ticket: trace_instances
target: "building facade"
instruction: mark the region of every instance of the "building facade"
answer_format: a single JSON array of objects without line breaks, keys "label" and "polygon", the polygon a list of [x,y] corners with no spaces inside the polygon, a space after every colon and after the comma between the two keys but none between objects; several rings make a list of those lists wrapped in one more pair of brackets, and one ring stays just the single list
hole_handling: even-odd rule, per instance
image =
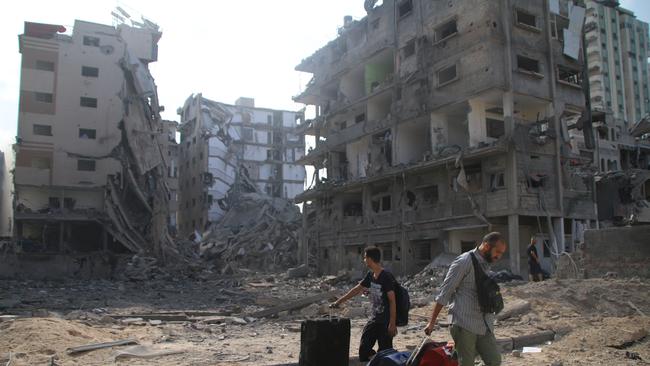
[{"label": "building facade", "polygon": [[199,94],[190,97],[178,111],[181,117],[179,222],[180,234],[187,235],[195,231],[202,232],[210,222],[218,222],[228,208],[227,201],[228,191],[248,183],[248,188],[273,197],[292,199],[304,190],[305,167],[295,162],[304,156],[304,142],[296,132],[296,128],[303,118],[303,113],[255,107],[254,98],[240,98],[232,105],[212,101]]},{"label": "building facade", "polygon": [[597,145],[594,158],[602,172],[636,168],[646,169],[650,168],[650,139],[633,137],[630,132],[640,121],[650,114],[650,94],[648,74],[648,58],[650,45],[648,23],[638,20],[632,12],[619,6],[617,1],[600,1],[586,0],[587,10],[585,29],[585,35],[591,102],[594,117]]},{"label": "building facade", "polygon": [[157,60],[157,43],[161,35],[154,23],[130,26],[123,23],[115,27],[76,20],[72,31],[67,34],[63,26],[26,22],[24,33],[19,36],[19,48],[22,55],[19,112],[15,149],[14,200],[15,237],[24,251],[70,252],[112,249],[123,252],[124,246],[136,251],[152,239],[144,239],[144,229],[147,215],[142,215],[143,208],[151,208],[155,200],[140,189],[154,186],[155,172],[160,161],[158,138],[163,129],[159,124],[159,109],[155,85],[146,65]]},{"label": "building facade", "polygon": [[167,167],[166,178],[167,185],[169,189],[169,216],[167,221],[170,234],[176,236],[178,229],[178,221],[179,171],[179,145],[177,141],[178,122],[166,120],[162,122],[164,138],[161,139],[161,143],[166,167]]},{"label": "building facade", "polygon": [[591,162],[571,150],[569,130],[584,112],[585,101],[582,86],[582,58],[574,46],[580,44],[579,34],[584,17],[584,8],[570,6],[568,1],[467,0],[453,1],[384,0],[379,6],[376,1],[365,1],[367,16],[357,21],[346,16],[338,37],[302,61],[295,70],[313,74],[313,78],[294,100],[315,107],[317,116],[301,127],[301,132],[314,137],[316,145],[300,162],[315,167],[314,185],[295,199],[305,204],[301,256],[323,272],[335,272],[341,269],[362,270],[362,247],[375,244],[382,250],[384,264],[397,273],[413,273],[442,253],[459,253],[471,249],[488,230],[502,231],[510,244],[503,263],[515,273],[526,274],[525,248],[531,237],[538,238],[538,252],[543,254],[543,266],[550,270],[560,252],[571,251],[582,229],[594,224],[595,212]]},{"label": "building facade", "polygon": [[0,237],[9,237],[11,234],[12,221],[11,223],[11,188],[10,179],[4,152],[0,151]]}]

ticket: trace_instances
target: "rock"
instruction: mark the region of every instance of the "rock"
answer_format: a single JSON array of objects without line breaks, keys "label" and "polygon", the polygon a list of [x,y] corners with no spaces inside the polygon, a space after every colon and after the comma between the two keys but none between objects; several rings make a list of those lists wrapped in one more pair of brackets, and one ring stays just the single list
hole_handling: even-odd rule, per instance
[{"label": "rock", "polygon": [[553,361],[555,362],[551,363],[551,366],[563,366],[563,362],[561,361]]},{"label": "rock", "polygon": [[143,323],[143,318],[138,317],[136,318],[126,318],[121,320],[122,323],[125,324],[134,324]]},{"label": "rock", "polygon": [[248,323],[245,319],[237,317],[231,317],[226,320],[231,324],[243,325],[247,325]]},{"label": "rock", "polygon": [[512,356],[515,357],[519,357],[517,358],[521,357],[521,350],[513,350],[512,352]]},{"label": "rock", "polygon": [[162,324],[162,321],[158,319],[151,319],[150,321],[149,319],[149,324],[153,326],[157,326]]},{"label": "rock", "polygon": [[288,269],[287,273],[287,277],[290,278],[298,278],[307,277],[309,273],[309,267],[307,264],[303,264],[297,267]]}]

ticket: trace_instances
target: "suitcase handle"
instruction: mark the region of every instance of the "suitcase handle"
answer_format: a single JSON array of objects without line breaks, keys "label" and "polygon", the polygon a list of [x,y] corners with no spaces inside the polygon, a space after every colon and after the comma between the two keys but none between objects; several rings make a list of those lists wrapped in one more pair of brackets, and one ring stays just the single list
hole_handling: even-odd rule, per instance
[{"label": "suitcase handle", "polygon": [[429,335],[426,335],[420,343],[417,348],[415,348],[411,355],[408,359],[405,365],[406,366],[419,366],[415,364],[415,361],[417,361],[418,355],[420,351],[427,342],[431,340]]}]

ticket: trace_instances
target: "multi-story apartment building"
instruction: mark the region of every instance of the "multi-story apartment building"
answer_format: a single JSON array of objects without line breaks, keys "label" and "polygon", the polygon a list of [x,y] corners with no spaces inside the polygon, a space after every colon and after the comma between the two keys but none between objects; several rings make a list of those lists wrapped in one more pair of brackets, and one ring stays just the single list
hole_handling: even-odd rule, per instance
[{"label": "multi-story apartment building", "polygon": [[378,6],[376,1],[365,1],[367,16],[355,21],[347,16],[338,37],[302,61],[295,70],[312,73],[314,77],[294,100],[316,107],[316,117],[306,122],[300,131],[315,137],[316,145],[300,162],[315,166],[316,184],[295,199],[305,204],[301,255],[325,272],[360,268],[362,247],[375,244],[383,251],[383,261],[397,273],[414,272],[442,252],[458,253],[471,249],[487,230],[499,230],[507,236],[509,247],[505,262],[514,273],[526,273],[525,248],[531,237],[537,237],[544,267],[552,271],[553,261],[563,250],[571,250],[582,229],[596,220],[589,162],[568,149],[570,129],[583,113],[582,58],[578,50],[585,10],[566,1],[468,0],[451,1],[385,0]]},{"label": "multi-story apartment building", "polygon": [[163,212],[165,202],[159,203],[154,193],[165,185],[156,181],[157,169],[162,163],[159,138],[163,130],[160,121],[156,87],[146,65],[157,60],[157,43],[161,35],[154,23],[111,26],[77,20],[69,34],[63,26],[25,22],[24,34],[19,37],[19,48],[22,55],[18,128],[15,149],[14,202],[15,235],[22,248],[55,252],[89,251],[107,249],[123,250],[123,245],[137,252],[155,240],[146,233],[156,231],[165,236],[166,231],[149,223],[150,213]]},{"label": "multi-story apartment building", "polygon": [[630,132],[638,122],[650,114],[650,93],[647,62],[650,45],[648,23],[638,20],[632,12],[620,7],[616,1],[602,1],[586,0],[587,12],[585,27],[585,35],[592,110],[593,110],[598,147],[595,152],[600,170],[605,171],[634,168],[648,169],[650,165],[650,140],[631,137]]},{"label": "multi-story apartment building", "polygon": [[167,185],[169,189],[169,216],[167,221],[170,233],[174,237],[177,233],[178,218],[179,172],[179,146],[177,141],[178,121],[162,121],[164,137],[161,141],[165,164],[167,168],[166,177]]},{"label": "multi-story apartment building", "polygon": [[8,171],[4,152],[0,151],[0,237],[6,237],[10,235],[11,231],[11,191]]},{"label": "multi-story apartment building", "polygon": [[198,94],[188,98],[183,107],[178,110],[181,117],[180,168],[179,228],[181,234],[186,235],[195,231],[201,232],[210,222],[218,222],[227,209],[227,194],[231,190],[249,183],[248,190],[252,189],[272,197],[292,199],[304,190],[305,167],[295,162],[304,156],[304,142],[296,132],[296,128],[303,118],[303,113],[255,107],[254,98],[239,98],[234,105],[212,101]]}]

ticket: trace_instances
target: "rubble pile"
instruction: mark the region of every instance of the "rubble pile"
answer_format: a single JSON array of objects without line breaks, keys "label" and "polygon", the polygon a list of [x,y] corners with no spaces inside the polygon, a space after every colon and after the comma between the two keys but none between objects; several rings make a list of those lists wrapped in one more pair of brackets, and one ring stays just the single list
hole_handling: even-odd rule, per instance
[{"label": "rubble pile", "polygon": [[438,287],[442,285],[443,281],[451,263],[456,257],[458,255],[446,253],[442,253],[436,257],[433,261],[417,274],[408,277],[402,284],[412,292],[418,292],[426,294],[431,294],[435,292]]},{"label": "rubble pile", "polygon": [[285,269],[297,263],[297,254],[301,217],[298,208],[288,200],[272,197],[255,192],[238,194],[236,199],[232,200],[232,205],[221,220],[210,228],[207,232],[200,236],[199,253],[202,258],[215,264],[225,274],[231,274],[241,267],[259,270],[270,270]]}]

